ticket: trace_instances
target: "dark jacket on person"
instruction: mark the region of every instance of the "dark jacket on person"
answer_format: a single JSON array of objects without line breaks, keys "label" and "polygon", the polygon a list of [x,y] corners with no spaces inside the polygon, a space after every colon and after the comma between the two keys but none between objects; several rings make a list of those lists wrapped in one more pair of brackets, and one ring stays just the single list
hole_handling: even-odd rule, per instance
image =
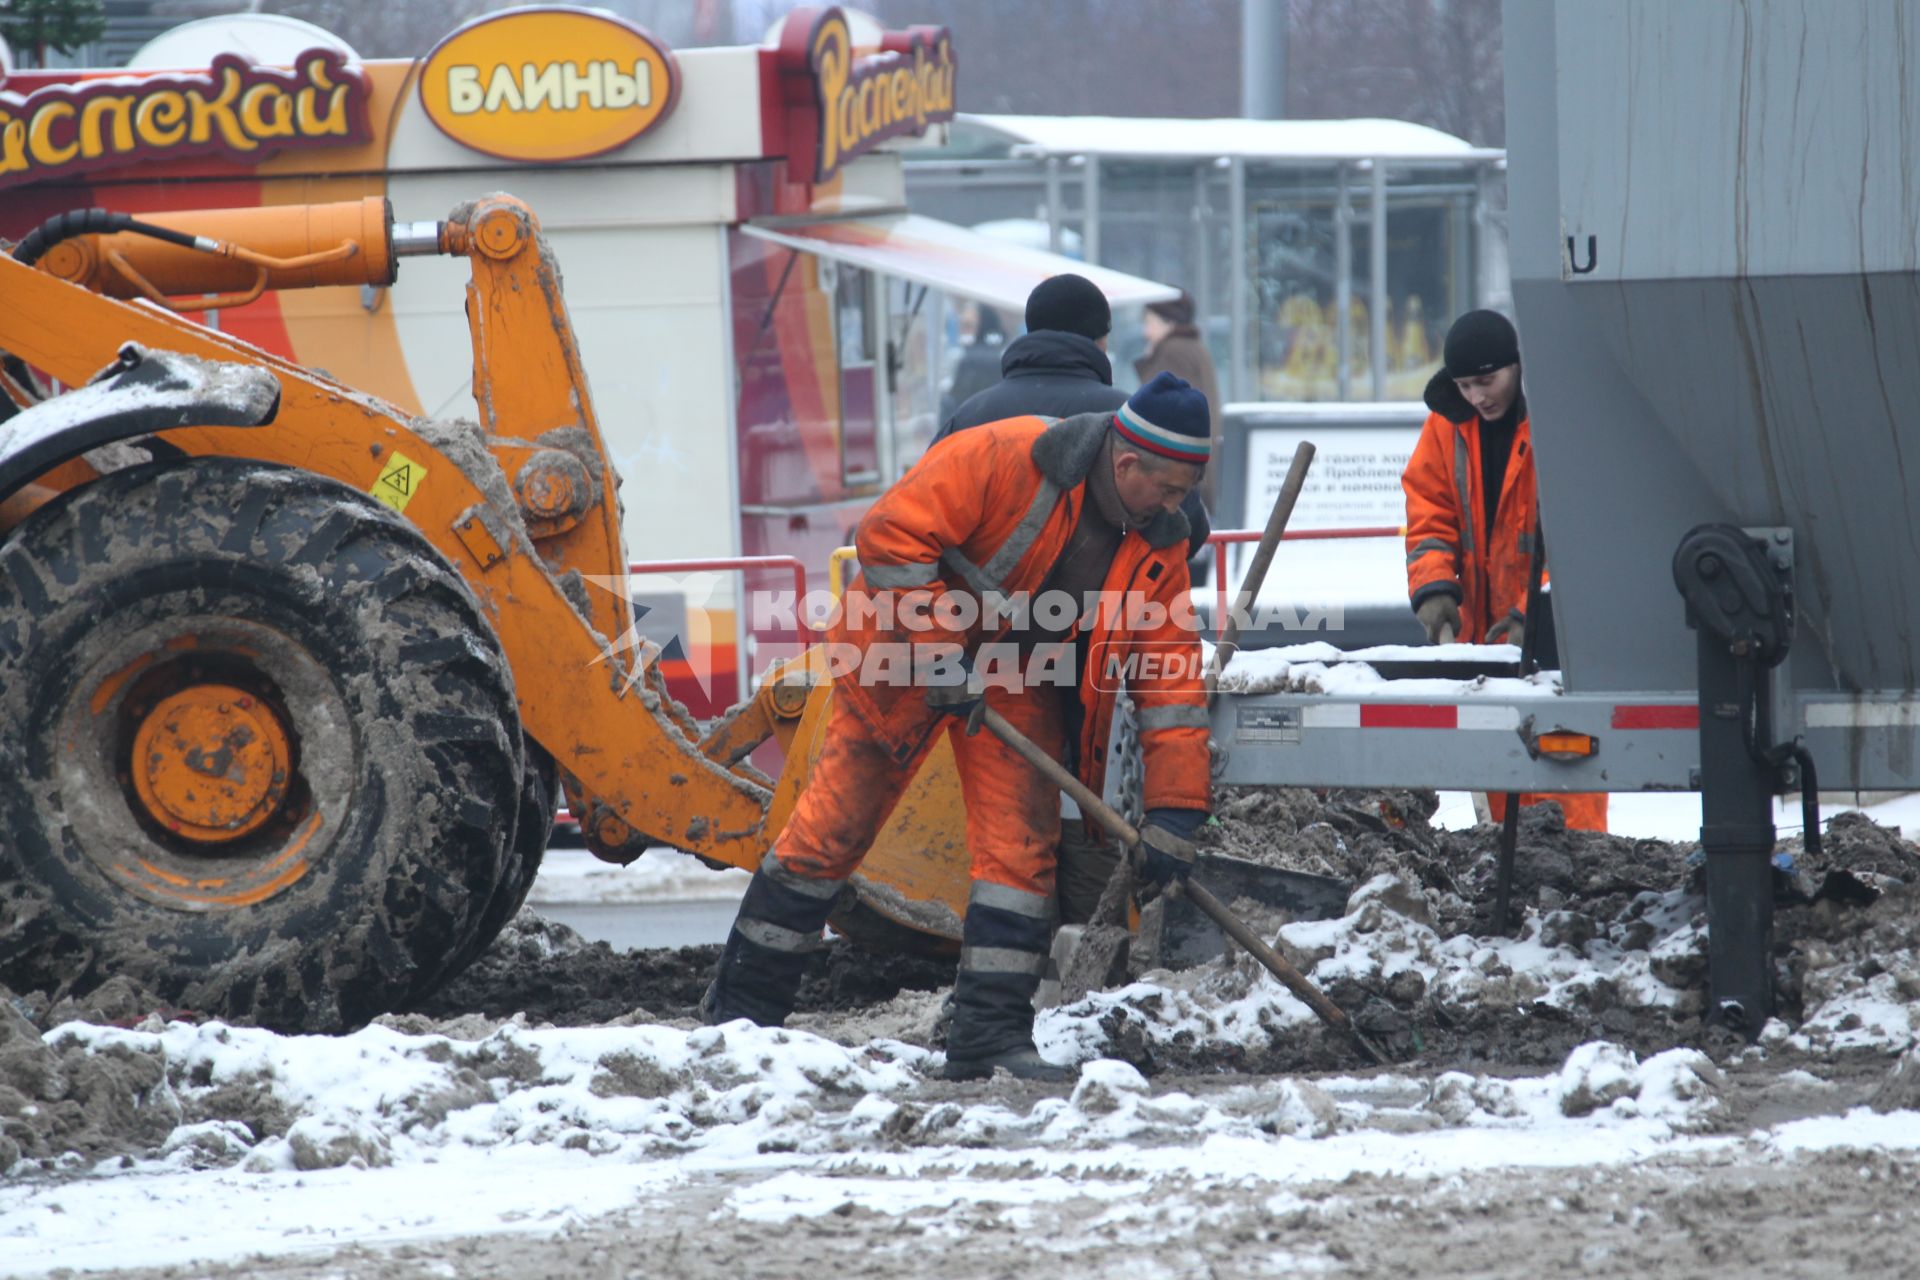
[{"label": "dark jacket on person", "polygon": [[[1197,327],[1192,324],[1178,324],[1142,357],[1134,362],[1136,374],[1143,385],[1161,372],[1173,373],[1201,391],[1206,397],[1209,408],[1214,454],[1219,457],[1222,446],[1223,407],[1221,403],[1215,366]],[[1210,467],[1200,486],[1208,503],[1215,501],[1214,473]]]},{"label": "dark jacket on person", "polygon": [[1006,346],[1000,353],[1001,380],[960,402],[934,439],[940,440],[960,429],[1031,413],[1057,419],[1088,412],[1113,411],[1126,401],[1126,394],[1113,387],[1111,361],[1095,342],[1079,334],[1051,329],[1027,333]]},{"label": "dark jacket on person", "polygon": [[[1041,330],[1027,333],[1007,346],[1001,356],[1002,381],[961,402],[935,437],[935,443],[962,429],[1024,415],[1036,415],[1059,419],[1090,412],[1114,412],[1127,401],[1127,394],[1112,386],[1112,366],[1105,352],[1092,340],[1073,332]],[[1212,526],[1199,492],[1189,494],[1182,508],[1190,527],[1190,555],[1201,555]]]},{"label": "dark jacket on person", "polygon": [[980,307],[978,313],[974,335],[964,348],[954,369],[951,381],[941,403],[940,412],[943,421],[951,418],[957,407],[979,392],[996,384],[1001,378],[1001,361],[1007,345],[1007,337],[997,312],[989,307]]}]

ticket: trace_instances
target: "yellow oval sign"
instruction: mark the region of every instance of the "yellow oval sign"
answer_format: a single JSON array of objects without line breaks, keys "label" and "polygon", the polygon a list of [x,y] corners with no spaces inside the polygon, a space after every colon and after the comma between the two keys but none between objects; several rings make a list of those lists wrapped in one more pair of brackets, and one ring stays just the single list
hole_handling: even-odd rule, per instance
[{"label": "yellow oval sign", "polygon": [[419,92],[425,111],[439,129],[463,145],[497,158],[528,161],[557,161],[595,156],[622,146],[660,123],[672,110],[679,88],[678,68],[670,50],[643,30],[602,12],[558,7],[517,9],[476,20],[458,29],[433,49],[420,68]]}]

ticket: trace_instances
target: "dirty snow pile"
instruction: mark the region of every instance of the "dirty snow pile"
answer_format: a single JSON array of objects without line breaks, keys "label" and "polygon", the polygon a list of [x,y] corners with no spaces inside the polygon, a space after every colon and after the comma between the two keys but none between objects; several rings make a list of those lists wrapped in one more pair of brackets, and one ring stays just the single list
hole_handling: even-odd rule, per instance
[{"label": "dirty snow pile", "polygon": [[[1339,919],[1282,925],[1278,941],[1375,1036],[1416,1062],[1370,1075],[1271,977],[1242,956],[1141,980],[1040,1015],[1042,1049],[1084,1064],[1072,1088],[942,1082],[931,1030],[940,996],[903,989],[888,1005],[808,1016],[823,1032],[665,1023],[634,1007],[595,1026],[555,1027],[516,1017],[397,1015],[345,1037],[290,1037],[255,1028],[168,1019],[141,991],[107,987],[80,1003],[0,995],[0,1252],[13,1272],[176,1262],[469,1233],[561,1229],[685,1187],[718,1186],[724,1214],[775,1223],[857,1208],[888,1215],[1092,1200],[1117,1224],[1139,1206],[1187,1214],[1221,1192],[1269,1196],[1274,1213],[1340,1213],[1338,1187],[1355,1175],[1438,1180],[1490,1170],[1619,1168],[1649,1159],[1775,1161],[1827,1150],[1920,1151],[1920,1058],[1905,990],[1914,970],[1913,891],[1895,884],[1866,906],[1821,899],[1792,920],[1810,1013],[1798,1030],[1770,1023],[1760,1048],[1647,1044],[1697,1034],[1701,923],[1684,888],[1641,896],[1632,944],[1532,909],[1517,939],[1453,931],[1418,877],[1383,872],[1358,886]],[[1797,1119],[1756,1130],[1733,1074],[1759,1064],[1820,1100]],[[521,931],[515,946],[562,960],[579,948],[562,933]],[[1872,1080],[1844,1089],[1797,1066],[1864,1062]],[[1533,1062],[1526,1075],[1486,1063]]]},{"label": "dirty snow pile", "polygon": [[[430,1161],[445,1149],[547,1144],[599,1154],[667,1155],[698,1146],[737,1153],[784,1147],[807,1133],[817,1100],[899,1092],[916,1079],[908,1065],[927,1051],[883,1044],[856,1051],[804,1034],[742,1026],[688,1031],[651,1025],[539,1030],[515,1019],[474,1038],[406,1032],[381,1024],[344,1037],[290,1036],[218,1023],[163,1022],[155,1017],[134,1030],[68,1022],[43,1037],[48,1081],[65,1074],[84,1089],[93,1063],[138,1064],[135,1093],[121,1107],[147,1122],[125,1132],[126,1147],[142,1168],[201,1168],[238,1164],[249,1172],[298,1171]],[[55,1170],[86,1167],[85,1158],[71,1150],[52,1159]]]},{"label": "dirty snow pile", "polygon": [[[1686,902],[1650,897],[1635,919],[1649,929],[1648,945],[1632,948],[1550,917],[1531,916],[1521,938],[1441,936],[1424,890],[1397,875],[1381,874],[1357,888],[1340,919],[1291,923],[1279,929],[1276,946],[1368,1032],[1408,1059],[1420,1054],[1459,1055],[1469,1042],[1486,1047],[1494,1059],[1540,1063],[1556,1058],[1580,1040],[1617,1033],[1667,1046],[1683,1038],[1700,1014],[1704,993],[1689,980],[1705,968],[1705,928]],[[1149,1071],[1333,1069],[1352,1061],[1352,1049],[1323,1029],[1311,1011],[1253,961],[1238,950],[1216,962],[1180,972],[1150,971],[1134,984],[1043,1013],[1037,1027],[1042,1050],[1061,1056],[1104,1055],[1126,1059]]]},{"label": "dirty snow pile", "polygon": [[[1587,1168],[1742,1141],[1779,1148],[1787,1130],[1727,1138],[1726,1077],[1701,1051],[1681,1048],[1643,1057],[1615,1043],[1583,1043],[1547,1074],[1505,1079],[1463,1072],[1263,1079],[1212,1078],[1160,1092],[1130,1063],[1090,1060],[1069,1093],[1002,1081],[964,1091],[934,1079],[938,1054],[891,1040],[851,1048],[801,1031],[635,1024],[561,1029],[471,1017],[437,1027],[413,1016],[330,1039],[149,1017],[130,1029],[71,1021],[27,1037],[24,1016],[8,1005],[0,1115],[20,1154],[0,1188],[0,1255],[21,1270],[165,1262],[330,1241],[415,1238],[436,1232],[550,1228],[695,1178],[732,1178],[734,1213],[773,1221],[857,1200],[881,1213],[920,1203],[936,1183],[950,1200],[1137,1196],[1150,1186],[1336,1181],[1357,1171],[1427,1178],[1502,1167]],[[1920,1112],[1828,1117],[1790,1139],[1797,1149],[1853,1144],[1920,1148]],[[42,1112],[104,1113],[32,1150]],[[251,1213],[210,1235],[207,1214],[244,1200]]]},{"label": "dirty snow pile", "polygon": [[[1289,920],[1236,904],[1401,1064],[1372,1074],[1275,980],[1238,951],[1182,972],[1154,968],[1144,940],[1130,984],[1040,1014],[1036,1036],[1048,1056],[1083,1064],[1071,1088],[941,1081],[937,1020],[951,965],[828,949],[791,1030],[697,1026],[684,1016],[710,976],[714,949],[619,953],[527,914],[434,1006],[331,1039],[189,1020],[120,979],[78,999],[0,990],[0,1255],[10,1273],[171,1262],[506,1230],[552,1231],[683,1188],[718,1186],[722,1214],[768,1223],[860,1207],[883,1215],[1069,1200],[1111,1203],[1100,1222],[1123,1225],[1129,1212],[1198,1213],[1209,1188],[1260,1189],[1271,1213],[1337,1213],[1343,1181],[1357,1174],[1442,1180],[1482,1170],[1621,1167],[1649,1158],[1776,1163],[1809,1151],[1920,1151],[1920,849],[1860,816],[1835,820],[1817,857],[1792,842],[1776,882],[1780,1012],[1755,1046],[1701,1029],[1706,973],[1704,906],[1689,847],[1566,831],[1551,807],[1523,815],[1514,937],[1490,929],[1491,831],[1435,832],[1432,793],[1265,792],[1223,797],[1212,845],[1355,885],[1336,919]],[[1799,1092],[1792,1106],[1756,1102],[1754,1080]]]},{"label": "dirty snow pile", "polygon": [[[1435,831],[1428,823],[1436,803],[1433,793],[1228,789],[1200,840],[1219,852],[1358,885],[1339,920],[1291,922],[1247,899],[1231,904],[1351,1015],[1357,1024],[1401,1059],[1500,1061],[1545,1067],[1585,1039],[1612,1039],[1647,1053],[1700,1040],[1708,973],[1704,886],[1695,846],[1568,830],[1553,804],[1523,810],[1513,896],[1518,922],[1511,939],[1491,927],[1497,830]],[[1776,876],[1775,928],[1781,1021],[1767,1029],[1771,1041],[1814,1055],[1898,1051],[1920,1034],[1920,848],[1858,813],[1834,818],[1816,856],[1790,838]],[[1306,1070],[1338,1068],[1349,1052],[1244,954],[1174,974],[1154,968],[1152,908],[1148,910],[1132,986],[1092,997],[1041,1019],[1048,1045],[1128,1059],[1144,1070]]]}]

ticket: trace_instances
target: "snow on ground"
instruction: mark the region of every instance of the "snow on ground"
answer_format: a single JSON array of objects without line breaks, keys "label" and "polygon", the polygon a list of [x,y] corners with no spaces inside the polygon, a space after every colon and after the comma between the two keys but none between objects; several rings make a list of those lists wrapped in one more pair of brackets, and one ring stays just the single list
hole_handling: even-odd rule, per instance
[{"label": "snow on ground", "polygon": [[[41,1064],[11,1077],[86,1079],[86,1063],[108,1064],[141,1087],[107,1106],[146,1112],[162,1121],[106,1158],[27,1153],[0,1181],[0,1269],[11,1275],[222,1260],[505,1232],[551,1232],[697,1186],[724,1189],[719,1215],[775,1225],[860,1208],[882,1216],[991,1206],[1001,1214],[1071,1201],[1109,1201],[1102,1223],[1124,1231],[1133,1212],[1200,1218],[1205,1197],[1224,1188],[1270,1194],[1274,1211],[1329,1212],[1303,1189],[1365,1175],[1432,1185],[1477,1172],[1618,1169],[1652,1160],[1762,1163],[1824,1150],[1920,1151],[1920,1111],[1856,1112],[1838,1103],[1746,1125],[1726,1069],[1736,1064],[1868,1062],[1877,1074],[1915,1043],[1914,1005],[1870,985],[1831,991],[1796,1032],[1771,1024],[1759,1047],[1716,1063],[1694,1047],[1642,1054],[1605,1040],[1579,1044],[1553,1069],[1520,1075],[1410,1067],[1354,1075],[1351,1065],[1313,1076],[1186,1075],[1149,1081],[1130,1063],[1099,1055],[1119,1021],[1158,1048],[1209,1046],[1222,1057],[1317,1031],[1309,1011],[1244,957],[1180,974],[1162,974],[1041,1014],[1037,1038],[1053,1056],[1084,1064],[1067,1091],[999,1081],[961,1087],[937,1079],[937,1051],[856,1031],[843,1042],[798,1030],[658,1024],[633,1015],[604,1025],[559,1028],[466,1015],[443,1022],[406,1014],[342,1037],[289,1037],[258,1029],[148,1019],[131,1029],[67,1021],[28,1043],[0,1044],[0,1058],[38,1052]],[[1410,887],[1385,874],[1357,889],[1342,919],[1285,925],[1280,940],[1323,985],[1348,980],[1385,988],[1413,973],[1445,1003],[1580,1007],[1604,984],[1609,1004],[1661,1007],[1681,997],[1650,969],[1647,953],[1549,941],[1536,914],[1518,939],[1440,938]],[[1662,951],[1698,947],[1697,925],[1676,909]],[[64,1102],[0,1101],[0,1115],[74,1103]],[[1809,1093],[1827,1086],[1802,1070]]]},{"label": "snow on ground", "polygon": [[[1613,793],[1609,798],[1608,827],[1609,833],[1634,839],[1656,839],[1673,842],[1697,842],[1701,823],[1700,797],[1698,793]],[[1825,802],[1820,806],[1823,825],[1841,813],[1861,811],[1880,825],[1898,829],[1908,840],[1920,840],[1920,792],[1867,803]],[[1440,792],[1440,806],[1430,822],[1436,829],[1465,830],[1477,824],[1471,792]],[[1797,794],[1775,798],[1774,822],[1781,839],[1802,831],[1802,812]]]},{"label": "snow on ground", "polygon": [[49,1046],[158,1060],[183,1115],[242,1098],[257,1122],[275,1107],[294,1118],[280,1135],[262,1136],[241,1120],[183,1122],[158,1149],[53,1179],[20,1171],[0,1187],[0,1255],[12,1276],[325,1250],[347,1241],[388,1244],[453,1234],[555,1230],[705,1177],[735,1178],[726,1209],[747,1220],[776,1223],[830,1213],[850,1203],[881,1214],[981,1202],[1004,1206],[1090,1197],[1124,1203],[1229,1184],[1288,1188],[1365,1173],[1432,1180],[1491,1169],[1590,1169],[1670,1155],[1752,1160],[1836,1148],[1920,1151],[1920,1112],[1823,1116],[1745,1132],[1715,1132],[1727,1083],[1705,1054],[1683,1048],[1641,1059],[1611,1043],[1581,1045],[1556,1073],[1505,1079],[1455,1072],[1425,1080],[1400,1074],[1219,1082],[1199,1091],[1156,1091],[1128,1064],[1091,1061],[1068,1095],[1035,1097],[1014,1087],[968,1100],[928,1078],[939,1056],[892,1041],[851,1048],[798,1031],[644,1026],[538,1029],[511,1022],[470,1038],[378,1026],[333,1039],[153,1020],[135,1031],[71,1023],[46,1033]]},{"label": "snow on ground", "polygon": [[552,848],[547,853],[528,899],[529,903],[619,903],[713,901],[737,901],[744,891],[751,874],[739,869],[714,870],[688,854],[665,848],[651,848],[632,864],[624,867],[603,861],[584,849]]},{"label": "snow on ground", "polygon": [[[1642,918],[1658,940],[1650,949],[1625,949],[1597,936],[1583,942],[1548,934],[1546,922],[1534,915],[1518,938],[1442,936],[1431,925],[1428,905],[1421,891],[1392,874],[1381,874],[1355,890],[1341,919],[1294,922],[1281,928],[1276,942],[1322,989],[1346,981],[1377,991],[1415,990],[1465,1017],[1517,1008],[1562,1010],[1569,1018],[1608,1008],[1685,1016],[1697,1013],[1698,995],[1665,982],[1676,961],[1704,952],[1704,929],[1681,894],[1649,907]],[[1133,1041],[1176,1061],[1235,1061],[1274,1038],[1310,1032],[1317,1025],[1310,1009],[1248,961],[1170,973],[1153,971],[1138,982],[1042,1014],[1035,1031],[1041,1050],[1060,1060],[1082,1059],[1114,1042],[1116,1021]],[[1884,1026],[1885,1043],[1903,1047],[1910,1035]]]},{"label": "snow on ground", "polygon": [[[1156,1241],[1220,1218],[1222,1194],[1312,1222],[1354,1212],[1353,1180],[1385,1179],[1437,1203],[1475,1177],[1546,1178],[1574,1172],[1782,1168],[1825,1153],[1862,1153],[1863,1163],[1920,1154],[1920,1088],[1864,1108],[1831,1077],[1877,1078],[1894,1062],[1920,1080],[1920,965],[1904,915],[1885,912],[1865,966],[1833,940],[1804,939],[1806,1006],[1798,1026],[1770,1022],[1755,1049],[1720,1053],[1594,1040],[1535,1059],[1531,1072],[1418,1063],[1363,1074],[1336,1044],[1330,1070],[1310,1075],[1232,1074],[1270,1047],[1324,1036],[1307,1008],[1243,957],[1141,980],[1041,1014],[1036,1037],[1050,1056],[1083,1064],[1070,1089],[939,1080],[940,1053],[898,1036],[931,1019],[938,995],[906,993],[892,1006],[821,1022],[834,1036],[737,1024],[714,1029],[632,1015],[599,1026],[549,1027],[519,1019],[394,1017],[345,1037],[286,1037],[258,1029],[149,1019],[129,1028],[74,1022],[28,1032],[36,1063],[0,1035],[0,1147],[42,1108],[92,1108],[112,1115],[89,1133],[132,1135],[90,1152],[30,1150],[0,1176],[0,1275],[231,1262],[466,1237],[555,1236],[670,1203],[700,1205],[696,1221],[807,1228],[866,1215],[951,1237],[1060,1221],[1071,1203],[1082,1231],[1039,1243],[1065,1256],[1080,1245]],[[1569,929],[1567,913],[1531,911],[1518,938],[1445,937],[1415,884],[1386,873],[1360,884],[1341,919],[1285,924],[1278,942],[1320,984],[1354,991],[1415,992],[1467,1017],[1583,1027],[1608,1012],[1695,1018],[1705,935],[1687,890],[1647,891],[1635,922],[1651,935],[1635,946]],[[736,900],[748,878],[660,849],[621,869],[578,849],[549,852],[532,903],[646,904]],[[1612,802],[1615,833],[1683,840],[1697,837],[1698,797],[1621,795]],[[1816,1101],[1755,1110],[1743,1069]],[[1920,795],[1869,805],[1876,821],[1920,827]],[[1445,793],[1434,826],[1473,826],[1471,797]],[[1775,815],[1783,833],[1798,827],[1798,805],[1783,801]],[[1293,1270],[1325,1269],[1326,1255],[1288,1257]],[[1150,1080],[1134,1064],[1145,1056],[1172,1066]],[[38,1095],[13,1087],[36,1076],[51,1083]],[[145,1082],[107,1098],[111,1079]]]}]

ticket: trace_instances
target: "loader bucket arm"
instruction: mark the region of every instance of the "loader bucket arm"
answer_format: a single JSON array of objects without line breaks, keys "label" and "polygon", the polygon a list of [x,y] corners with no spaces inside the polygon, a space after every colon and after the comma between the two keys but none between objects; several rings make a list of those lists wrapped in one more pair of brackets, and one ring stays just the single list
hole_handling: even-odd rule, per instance
[{"label": "loader bucket arm", "polygon": [[[45,272],[111,298],[143,298],[176,311],[203,310],[208,304],[239,305],[265,289],[392,284],[401,256],[467,256],[471,268],[467,305],[474,357],[472,384],[488,449],[500,465],[529,534],[556,573],[580,572],[594,585],[584,613],[601,634],[617,640],[628,628],[616,478],[607,457],[561,291],[559,273],[530,210],[512,197],[496,195],[460,206],[443,222],[394,224],[388,202],[377,197],[331,204],[275,206],[148,215],[135,220],[96,209],[51,218],[16,249]],[[91,234],[84,227],[122,224],[135,228]]]},{"label": "loader bucket arm", "polygon": [[[394,406],[149,303],[114,300],[9,258],[0,256],[0,349],[70,385],[82,384],[114,360],[123,343],[268,369],[282,387],[277,423],[267,428],[196,426],[164,431],[165,442],[189,455],[245,458],[316,472],[383,499],[412,523],[473,587],[511,663],[524,727],[557,761],[598,853],[626,861],[655,841],[734,865],[754,867],[768,845],[766,787],[709,759],[666,709],[656,667],[637,671],[614,491],[551,259],[525,206],[504,196],[462,207],[420,251],[469,249],[476,269],[470,299],[481,405],[498,436],[415,421]],[[573,572],[607,587],[582,593]],[[529,504],[545,514],[532,523],[522,513]]]}]

